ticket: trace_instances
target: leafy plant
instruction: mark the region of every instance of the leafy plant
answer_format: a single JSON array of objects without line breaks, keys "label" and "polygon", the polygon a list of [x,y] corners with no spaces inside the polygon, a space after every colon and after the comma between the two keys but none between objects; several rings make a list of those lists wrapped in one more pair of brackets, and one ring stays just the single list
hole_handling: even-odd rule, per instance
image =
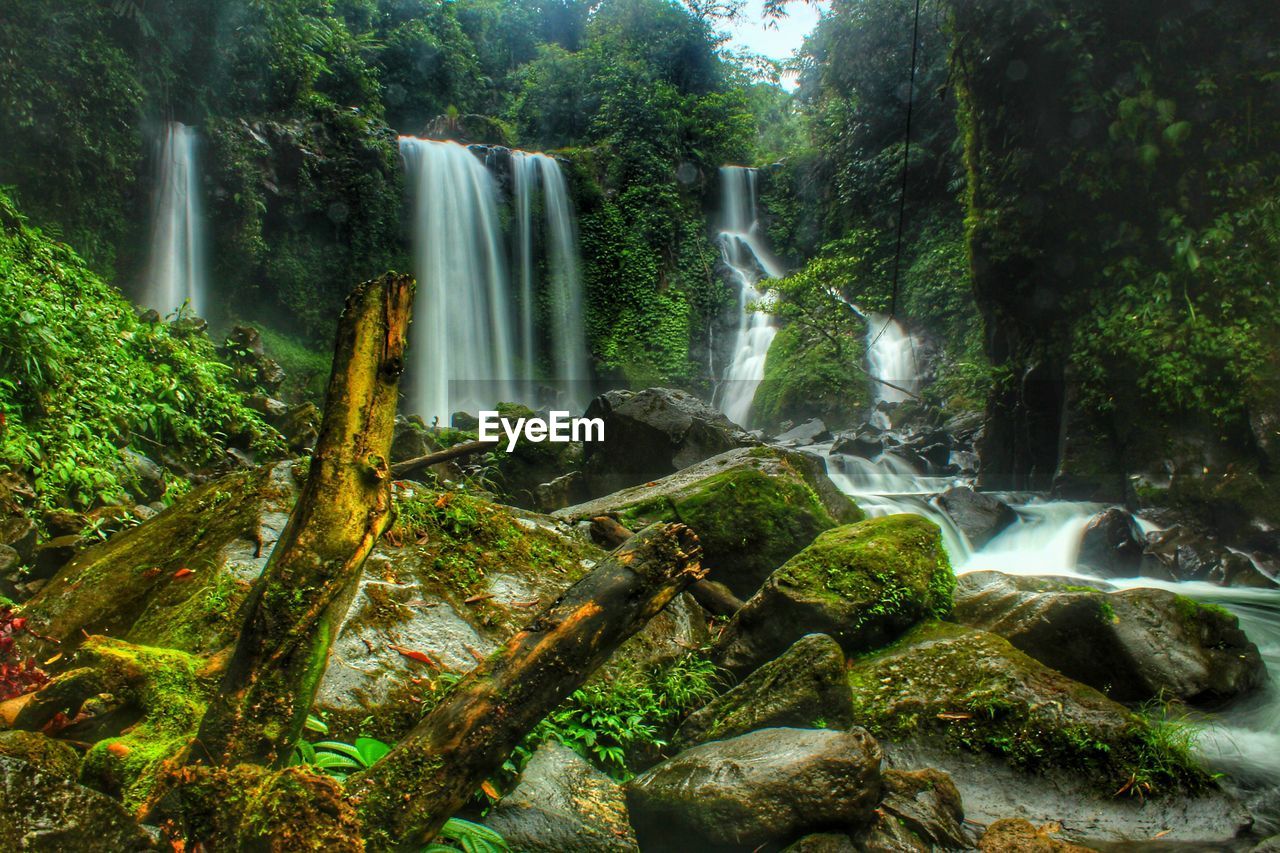
[{"label": "leafy plant", "polygon": [[481,824],[454,817],[447,820],[437,835],[437,840],[423,848],[421,853],[452,853],[460,848],[465,853],[505,853],[510,849],[505,840],[499,833]]},{"label": "leafy plant", "polygon": [[352,743],[337,741],[322,741],[313,743],[303,740],[298,743],[289,764],[313,766],[342,782],[352,773],[367,769],[390,751],[391,745],[375,738],[359,737]]}]

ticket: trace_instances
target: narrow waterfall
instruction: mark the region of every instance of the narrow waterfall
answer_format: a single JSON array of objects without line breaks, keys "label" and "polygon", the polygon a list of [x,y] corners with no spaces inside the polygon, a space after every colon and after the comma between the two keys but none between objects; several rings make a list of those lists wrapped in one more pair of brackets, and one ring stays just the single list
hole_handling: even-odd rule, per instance
[{"label": "narrow waterfall", "polygon": [[447,425],[452,411],[464,408],[473,409],[516,398],[512,319],[495,184],[486,166],[465,147],[453,142],[400,137],[400,151],[405,160],[414,199],[413,238],[415,272],[419,282],[408,381],[411,387],[409,409],[430,422],[436,418]]},{"label": "narrow waterfall", "polygon": [[919,371],[915,352],[916,348],[915,341],[902,324],[892,317],[868,313],[865,317],[868,327],[866,332],[868,369],[872,376],[882,381],[872,382],[872,395],[875,402],[901,402],[919,390]]},{"label": "narrow waterfall", "polygon": [[574,216],[565,178],[558,162],[545,154],[516,151],[512,153],[513,191],[516,220],[516,248],[520,273],[520,305],[521,355],[525,363],[525,379],[531,383],[536,356],[535,329],[535,264],[533,192],[536,185],[542,191],[545,241],[550,342],[550,379],[562,392],[557,404],[576,410],[586,405],[588,365],[585,343],[583,289]]},{"label": "narrow waterfall", "polygon": [[207,308],[205,260],[197,155],[197,137],[194,129],[179,122],[169,122],[160,145],[158,179],[153,211],[153,226],[149,260],[142,303],[165,316],[185,306],[200,316]]},{"label": "narrow waterfall", "polygon": [[738,288],[739,302],[738,323],[730,349],[730,360],[717,388],[716,401],[721,411],[736,423],[746,426],[756,391],[763,377],[766,355],[776,333],[771,316],[765,312],[749,310],[751,305],[762,301],[764,295],[756,288],[763,279],[783,277],[784,271],[765,245],[758,218],[756,170],[737,166],[724,166],[720,168],[721,191],[721,224],[718,237],[724,262],[731,272]]}]

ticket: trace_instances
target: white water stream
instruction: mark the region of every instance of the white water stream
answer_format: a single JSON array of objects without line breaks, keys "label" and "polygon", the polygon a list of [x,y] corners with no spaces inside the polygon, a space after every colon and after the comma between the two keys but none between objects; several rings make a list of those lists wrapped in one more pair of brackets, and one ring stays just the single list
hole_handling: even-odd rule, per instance
[{"label": "white water stream", "polygon": [[199,172],[197,162],[197,137],[194,129],[179,122],[169,122],[160,146],[158,181],[154,203],[150,253],[142,303],[164,315],[170,314],[185,306],[200,317],[207,308],[205,254]]},{"label": "white water stream", "polygon": [[763,377],[766,356],[777,330],[768,312],[751,310],[751,306],[761,303],[766,297],[757,287],[763,279],[783,277],[785,271],[766,246],[758,218],[756,170],[737,166],[725,166],[720,169],[721,191],[721,222],[718,237],[724,262],[731,272],[738,289],[738,322],[730,348],[730,360],[716,389],[715,400],[720,410],[732,421],[747,427],[753,399]]}]

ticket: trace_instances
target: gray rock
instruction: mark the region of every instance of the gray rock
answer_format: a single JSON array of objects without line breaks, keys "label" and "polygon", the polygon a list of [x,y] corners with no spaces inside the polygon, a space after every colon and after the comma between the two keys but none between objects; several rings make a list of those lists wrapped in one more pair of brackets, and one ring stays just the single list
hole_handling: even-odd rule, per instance
[{"label": "gray rock", "polygon": [[1275,835],[1263,841],[1257,845],[1250,849],[1250,853],[1280,853],[1280,835]]},{"label": "gray rock", "polygon": [[846,834],[830,832],[807,835],[785,848],[782,853],[860,853],[860,850]]},{"label": "gray rock", "polygon": [[821,419],[814,418],[790,429],[775,437],[774,442],[781,445],[794,446],[802,446],[812,444],[830,439],[831,433]]},{"label": "gray rock", "polygon": [[778,658],[762,666],[741,683],[687,718],[671,740],[675,748],[682,749],[707,741],[731,738],[757,729],[778,727],[847,729],[854,724],[852,701],[845,672],[845,656],[838,643],[826,635],[814,634],[801,638]]},{"label": "gray rock", "polygon": [[619,786],[572,750],[556,742],[546,742],[538,748],[524,770],[516,787],[498,802],[485,818],[486,825],[501,834],[513,850],[529,853],[610,853],[639,850],[629,822],[625,798]]},{"label": "gray rock", "polygon": [[21,557],[17,550],[7,545],[0,544],[0,575],[7,574],[19,567],[22,561]]},{"label": "gray rock", "polygon": [[126,447],[121,453],[135,484],[135,496],[142,502],[157,500],[164,494],[166,487],[164,468],[148,457]]},{"label": "gray rock", "polygon": [[76,779],[81,763],[81,756],[71,745],[38,732],[13,729],[15,730],[0,731],[0,755],[24,761],[34,766],[43,772],[59,778]]},{"label": "gray rock", "polygon": [[905,853],[910,850],[925,853],[939,849],[951,850],[972,848],[972,841],[964,827],[964,812],[960,794],[950,777],[942,771],[929,768],[916,771],[888,770],[883,773],[883,798],[877,810],[877,821],[858,838],[860,849],[866,853]]},{"label": "gray rock", "polygon": [[1138,702],[1160,696],[1196,703],[1215,704],[1253,690],[1266,680],[1266,670],[1257,648],[1238,627],[1238,618],[1219,607],[1207,607],[1166,590],[1146,587],[1107,593],[1063,581],[976,571],[958,579],[953,618],[962,624],[999,634],[1021,651],[1072,678],[1096,688],[1120,701]]},{"label": "gray rock", "polygon": [[37,528],[34,522],[26,516],[21,514],[16,514],[0,519],[0,543],[12,548],[17,552],[20,562],[25,563],[32,558],[37,539]]},{"label": "gray rock", "polygon": [[952,518],[974,548],[981,548],[1005,528],[1017,521],[1017,513],[1005,503],[987,494],[976,492],[968,487],[951,487],[937,497],[938,506]]},{"label": "gray rock", "polygon": [[857,433],[839,435],[831,447],[830,454],[843,454],[869,458],[875,457],[884,450],[885,436],[865,430]]},{"label": "gray rock", "polygon": [[1082,538],[1078,562],[1093,573],[1102,577],[1136,577],[1140,575],[1146,543],[1145,537],[1131,514],[1117,507],[1111,507],[1095,515],[1086,527]]},{"label": "gray rock", "polygon": [[79,853],[115,853],[156,849],[151,837],[138,825],[117,800],[82,786],[46,773],[21,760],[0,756],[0,839],[4,839],[5,849],[19,851],[75,851]]},{"label": "gray rock", "polygon": [[773,728],[695,747],[648,770],[625,786],[633,826],[643,849],[717,851],[746,851],[835,825],[856,827],[871,823],[881,791],[880,748],[864,730],[843,731]]},{"label": "gray rock", "polygon": [[754,444],[754,440],[717,410],[687,392],[664,388],[651,388],[639,392],[613,391],[596,398],[587,409],[586,416],[604,420],[604,441],[588,442],[585,447],[585,471],[591,495],[602,495],[642,483],[656,480],[736,447]]}]

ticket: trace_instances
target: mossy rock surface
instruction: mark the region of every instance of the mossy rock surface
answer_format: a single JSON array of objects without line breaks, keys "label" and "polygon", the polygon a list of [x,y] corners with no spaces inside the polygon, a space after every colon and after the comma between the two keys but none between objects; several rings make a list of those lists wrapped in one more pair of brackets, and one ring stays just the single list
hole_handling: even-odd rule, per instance
[{"label": "mossy rock surface", "polygon": [[1067,770],[1109,795],[1139,785],[1143,795],[1205,785],[1208,778],[1193,766],[1188,754],[1166,731],[1096,691],[1038,663],[996,635],[944,622],[929,621],[918,626],[889,647],[855,660],[848,673],[857,723],[885,741],[921,739],[953,749],[995,755],[1024,772]]},{"label": "mossy rock surface", "polygon": [[1267,672],[1258,648],[1244,634],[1235,615],[1218,606],[1206,605],[1164,589],[1139,588],[1110,592],[1067,581],[977,571],[963,576],[958,581],[954,619],[966,625],[995,633],[1040,662],[1124,702],[1141,702],[1160,697],[1204,704],[1219,704],[1262,686]]},{"label": "mossy rock surface", "polygon": [[157,850],[156,845],[116,799],[54,775],[16,758],[0,755],[0,844],[5,850],[72,851],[87,853],[129,853]]},{"label": "mossy rock surface", "polygon": [[745,680],[687,718],[672,739],[673,746],[680,749],[709,741],[730,738],[758,729],[776,727],[848,729],[855,722],[845,674],[845,657],[839,645],[827,635],[816,634],[803,637],[776,659],[761,667]]},{"label": "mossy rock surface", "polygon": [[776,571],[736,615],[720,641],[717,659],[729,670],[742,675],[774,657],[802,635],[814,632],[829,634],[849,653],[881,647],[921,620],[949,613],[954,580],[937,525],[918,515],[902,514],[875,518],[829,530]]},{"label": "mossy rock surface", "polygon": [[680,521],[690,526],[699,536],[710,578],[724,583],[739,596],[750,596],[774,570],[811,542],[822,531],[863,517],[853,501],[839,492],[822,471],[820,461],[803,453],[772,447],[734,449],[651,483],[628,489],[553,513],[556,517],[576,521],[610,514],[634,531],[656,521]]},{"label": "mossy rock surface", "polygon": [[51,738],[39,732],[16,730],[0,731],[0,755],[25,761],[54,777],[73,779],[77,776],[81,761],[79,753],[65,742]]}]

